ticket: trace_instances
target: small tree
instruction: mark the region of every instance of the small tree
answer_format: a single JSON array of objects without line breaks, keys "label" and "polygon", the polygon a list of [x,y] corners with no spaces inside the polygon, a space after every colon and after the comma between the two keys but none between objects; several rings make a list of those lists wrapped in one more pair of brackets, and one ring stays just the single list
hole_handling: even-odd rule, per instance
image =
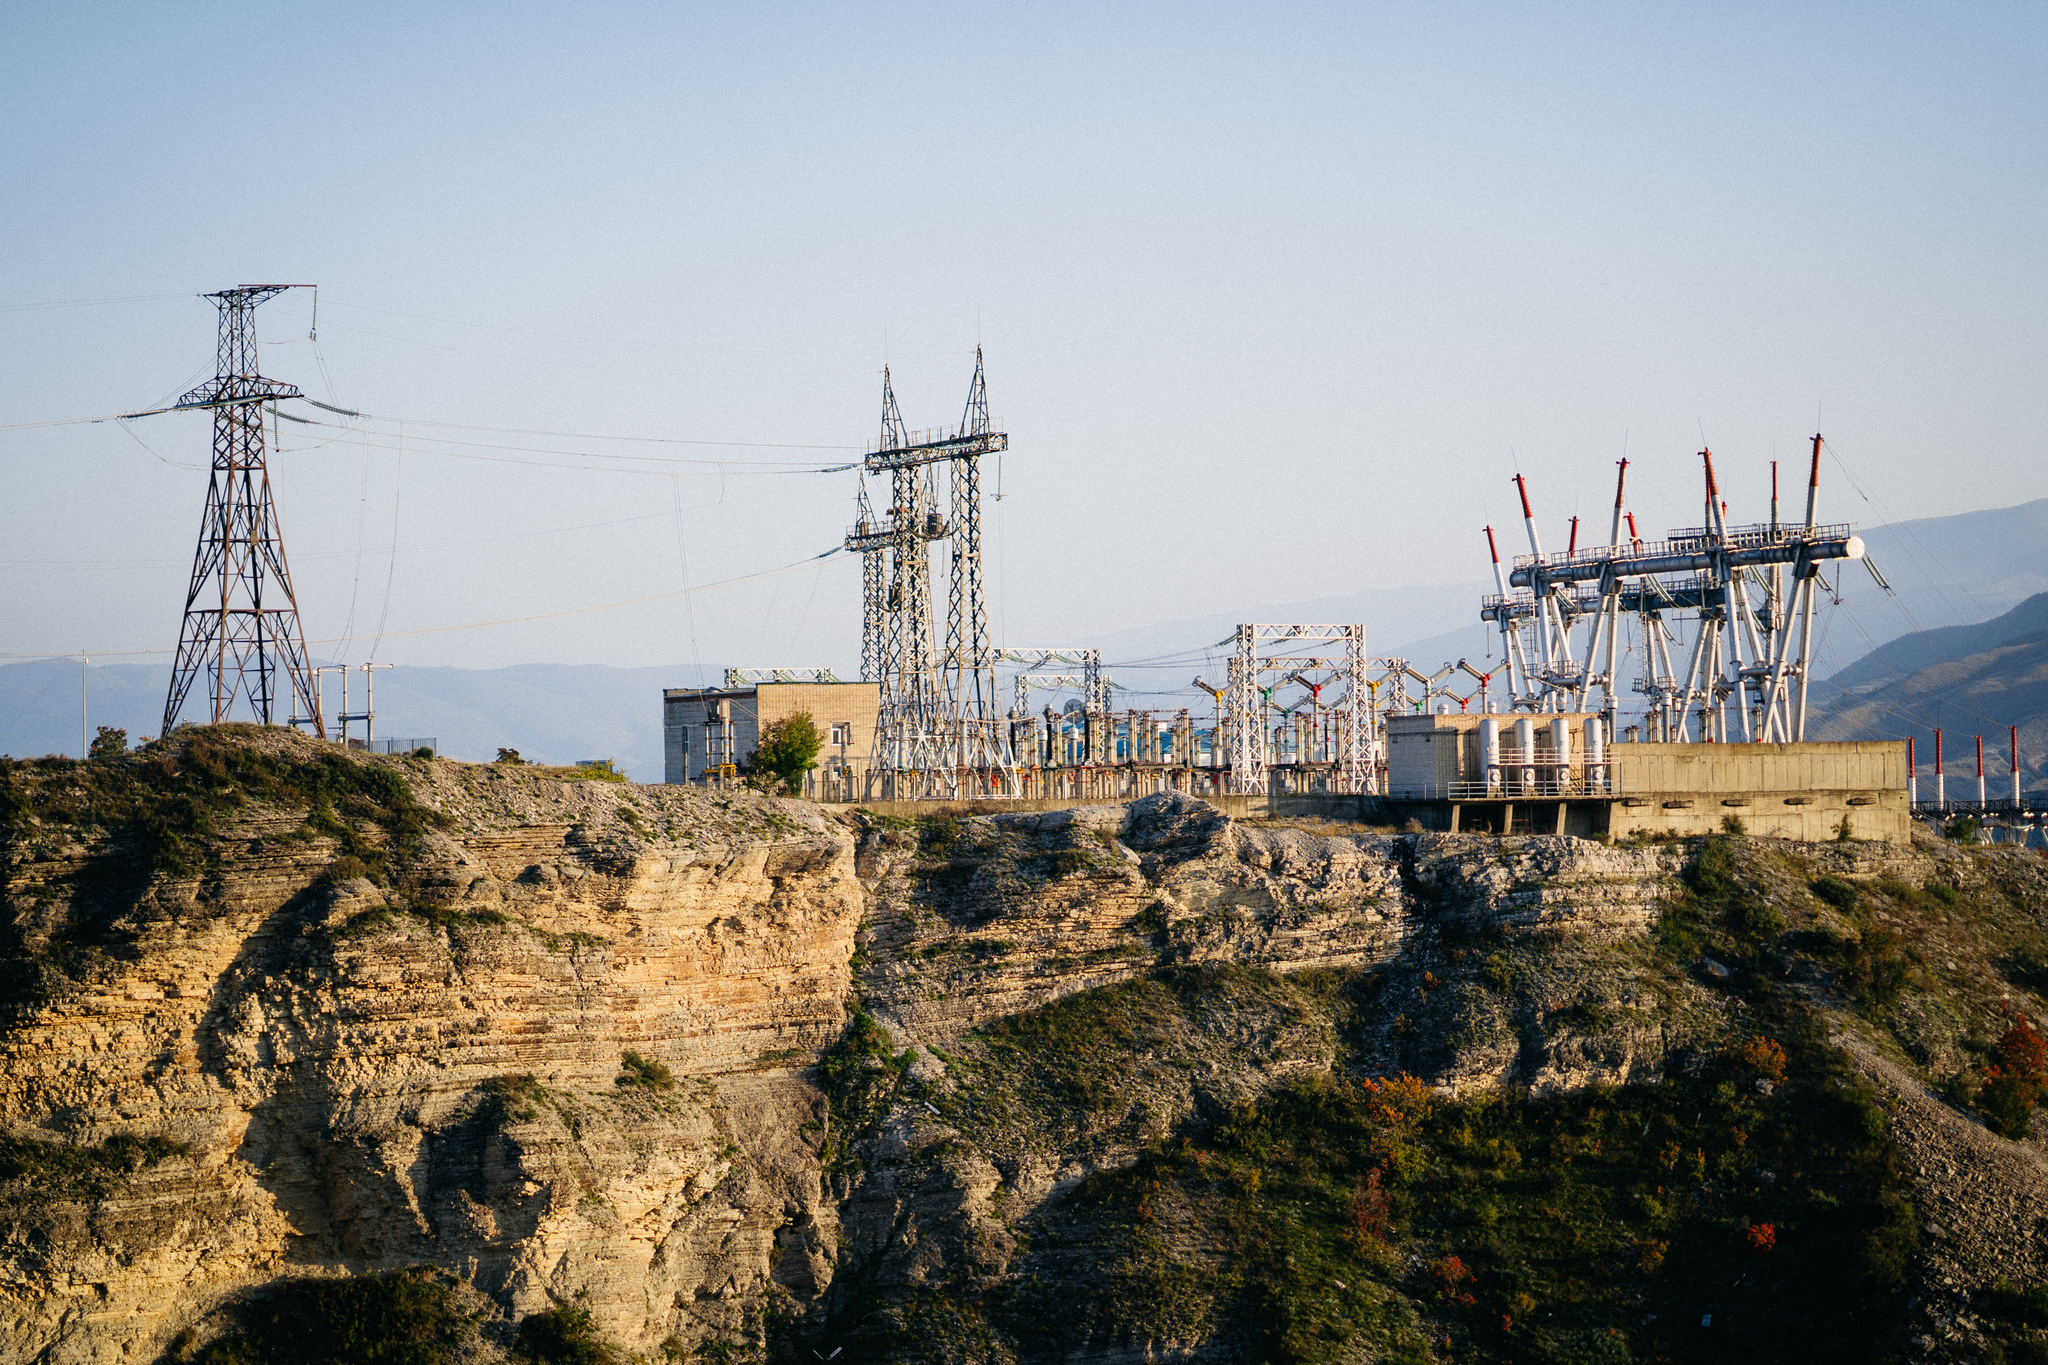
[{"label": "small tree", "polygon": [[748,768],[750,775],[763,779],[770,790],[780,788],[794,795],[800,791],[803,774],[817,766],[815,760],[822,746],[822,737],[811,714],[805,710],[772,722],[763,728]]},{"label": "small tree", "polygon": [[90,743],[88,757],[94,760],[102,760],[115,757],[127,752],[127,734],[126,730],[100,725],[97,735]]},{"label": "small tree", "polygon": [[494,761],[498,764],[511,765],[521,765],[525,762],[516,748],[499,747],[497,751],[497,757]]},{"label": "small tree", "polygon": [[1994,1048],[1996,1060],[1986,1071],[1978,1102],[1992,1128],[2006,1138],[2017,1139],[2027,1134],[2033,1109],[2048,1081],[2048,1065],[2044,1065],[2044,1052],[2048,1052],[2048,1044],[2024,1016],[2014,1015],[2011,1023]]}]

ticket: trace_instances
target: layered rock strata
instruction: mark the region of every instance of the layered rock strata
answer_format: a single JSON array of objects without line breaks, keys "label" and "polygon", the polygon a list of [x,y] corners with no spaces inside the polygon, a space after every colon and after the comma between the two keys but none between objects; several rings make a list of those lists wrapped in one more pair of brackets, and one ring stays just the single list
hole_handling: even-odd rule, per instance
[{"label": "layered rock strata", "polygon": [[[495,767],[368,758],[399,771],[442,826],[424,831],[392,885],[331,873],[339,844],[309,830],[307,809],[243,805],[216,825],[201,871],[114,876],[134,864],[131,834],[13,819],[6,836],[4,895],[21,953],[57,951],[42,926],[92,918],[106,950],[67,987],[16,1010],[0,1042],[0,1125],[10,1139],[82,1149],[126,1136],[162,1140],[164,1154],[89,1197],[9,1186],[0,1254],[0,1343],[9,1359],[153,1359],[181,1329],[212,1330],[236,1295],[281,1275],[360,1273],[430,1261],[490,1295],[507,1323],[558,1302],[586,1304],[612,1339],[639,1352],[752,1333],[768,1310],[829,1313],[854,1293],[1009,1262],[1017,1220],[1090,1169],[1127,1159],[1135,1143],[1347,1052],[1452,1087],[1619,1079],[1651,1069],[1689,1004],[1681,985],[1632,984],[1619,1011],[1593,998],[1670,884],[1674,855],[1560,839],[1314,834],[1237,824],[1189,798],[904,826],[747,796],[549,779]],[[1020,1135],[953,1123],[905,1089],[872,1126],[848,1133],[817,1086],[814,1065],[865,1005],[936,1098],[973,1083],[977,1028],[1091,988],[1203,964],[1368,974],[1392,995],[1374,1036],[1339,1039],[1277,987],[1251,987],[1177,1044],[1194,1062],[1154,1068],[1113,1129]],[[1474,979],[1481,950],[1543,979],[1513,1008],[1438,984]],[[1516,944],[1578,945],[1540,970]],[[309,762],[309,743],[274,735],[260,741]]]}]

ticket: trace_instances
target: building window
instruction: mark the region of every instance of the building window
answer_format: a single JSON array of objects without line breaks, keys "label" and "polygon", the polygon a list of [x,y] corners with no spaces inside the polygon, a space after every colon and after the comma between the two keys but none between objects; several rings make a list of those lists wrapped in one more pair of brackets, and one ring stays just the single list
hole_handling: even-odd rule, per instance
[{"label": "building window", "polygon": [[830,735],[830,743],[843,746],[851,744],[852,738],[851,732],[852,728],[850,723],[836,723],[831,726]]}]

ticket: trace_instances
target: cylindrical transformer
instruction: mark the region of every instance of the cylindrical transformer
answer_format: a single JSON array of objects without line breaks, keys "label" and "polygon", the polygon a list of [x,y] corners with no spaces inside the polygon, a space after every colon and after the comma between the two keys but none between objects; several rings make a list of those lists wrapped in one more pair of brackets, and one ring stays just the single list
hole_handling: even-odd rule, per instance
[{"label": "cylindrical transformer", "polygon": [[1552,717],[1549,727],[1552,752],[1552,771],[1557,790],[1561,792],[1568,788],[1570,775],[1569,722],[1562,716]]},{"label": "cylindrical transformer", "polygon": [[1535,779],[1533,721],[1525,715],[1515,719],[1515,746],[1517,753],[1515,763],[1518,779],[1514,785],[1525,791],[1533,787]]},{"label": "cylindrical transformer", "polygon": [[1501,786],[1499,728],[1497,720],[1489,715],[1482,718],[1478,727],[1480,750],[1480,776],[1489,791]]},{"label": "cylindrical transformer", "polygon": [[1586,786],[1591,789],[1604,789],[1606,785],[1604,769],[1604,723],[1599,716],[1590,716],[1583,723],[1583,761]]}]

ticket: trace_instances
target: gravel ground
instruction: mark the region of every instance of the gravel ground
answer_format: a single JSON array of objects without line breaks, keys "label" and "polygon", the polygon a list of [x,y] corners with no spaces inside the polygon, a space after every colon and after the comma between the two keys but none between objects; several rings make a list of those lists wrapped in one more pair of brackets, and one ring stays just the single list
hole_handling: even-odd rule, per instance
[{"label": "gravel ground", "polygon": [[2034,1144],[2005,1141],[1931,1092],[1906,1069],[1851,1032],[1833,1038],[1886,1097],[1902,1165],[1914,1184],[1914,1201],[1921,1218],[1922,1235],[1908,1356],[1931,1361],[1981,1361],[1989,1337],[1976,1305],[1981,1294],[2002,1279],[2019,1286],[2039,1281],[2048,1255],[2048,1163]]}]

